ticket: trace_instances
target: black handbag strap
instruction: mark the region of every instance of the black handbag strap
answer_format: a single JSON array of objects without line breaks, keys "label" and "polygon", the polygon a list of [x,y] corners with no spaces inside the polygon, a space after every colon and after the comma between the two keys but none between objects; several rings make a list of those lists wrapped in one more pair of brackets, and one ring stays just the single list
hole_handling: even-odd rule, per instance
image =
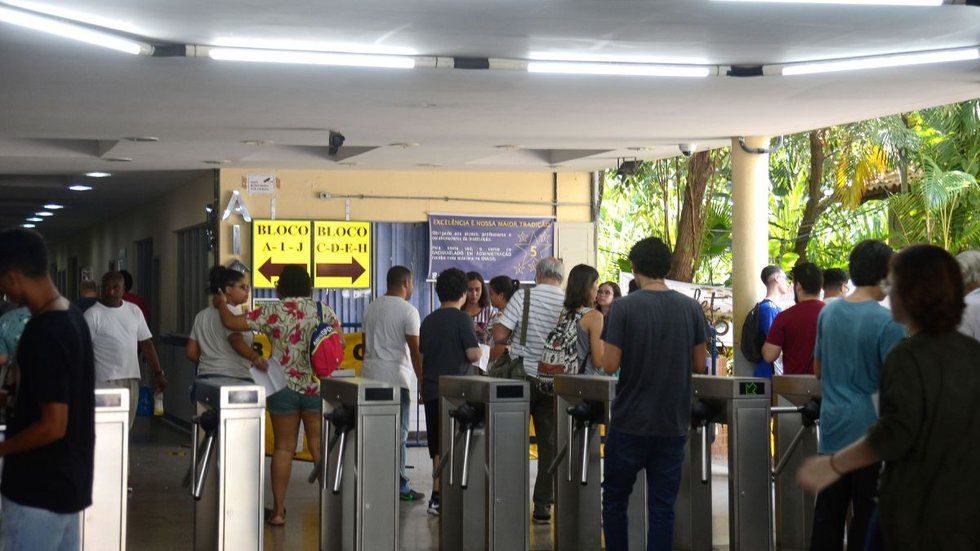
[{"label": "black handbag strap", "polygon": [[530,288],[524,288],[524,296],[523,311],[521,325],[521,331],[520,344],[523,348],[526,346],[527,338],[530,304]]}]

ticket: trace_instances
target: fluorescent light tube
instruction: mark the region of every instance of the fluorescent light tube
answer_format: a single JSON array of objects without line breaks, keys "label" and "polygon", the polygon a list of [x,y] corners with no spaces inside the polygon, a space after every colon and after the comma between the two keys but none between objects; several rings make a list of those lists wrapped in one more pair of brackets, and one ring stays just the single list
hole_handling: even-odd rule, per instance
[{"label": "fluorescent light tube", "polygon": [[84,174],[86,175],[84,176],[95,178],[102,178],[111,176],[111,173],[105,172],[89,172]]},{"label": "fluorescent light tube", "polygon": [[74,185],[70,185],[68,189],[72,191],[76,191],[80,192],[85,191],[91,191],[93,188],[89,186],[82,184],[72,184]]},{"label": "fluorescent light tube", "polygon": [[711,73],[713,68],[706,66],[686,65],[622,63],[575,62],[571,61],[530,61],[527,65],[527,72],[532,73],[602,75],[633,76],[678,77],[708,77]]},{"label": "fluorescent light tube", "polygon": [[44,204],[44,209],[51,210],[55,210],[64,209],[63,205],[54,203]]},{"label": "fluorescent light tube", "polygon": [[43,16],[36,15],[29,12],[7,8],[0,6],[0,21],[74,40],[135,55],[152,55],[153,47],[147,44],[99,31],[80,25]]},{"label": "fluorescent light tube", "polygon": [[21,224],[21,227],[31,229],[29,228],[34,228],[36,227],[35,224],[29,223],[23,223],[25,224]]},{"label": "fluorescent light tube", "polygon": [[781,74],[785,76],[803,75],[869,69],[896,67],[980,59],[980,48],[974,48],[876,56],[838,60],[791,64],[782,67]]},{"label": "fluorescent light tube", "polygon": [[387,55],[363,54],[324,52],[231,48],[210,48],[207,55],[212,59],[224,61],[237,61],[294,64],[306,64],[359,67],[412,69],[416,66],[414,57]]},{"label": "fluorescent light tube", "polygon": [[889,6],[937,6],[942,5],[944,0],[713,0],[716,1],[754,3],[776,3],[799,4],[824,4],[847,5],[866,5]]},{"label": "fluorescent light tube", "polygon": [[38,217],[35,216],[33,217],[26,218],[27,222],[33,222],[31,223],[37,222],[41,222],[45,219]]},{"label": "fluorescent light tube", "polygon": [[35,216],[44,217],[50,217],[54,215],[52,212],[44,211],[39,211],[35,213]]}]

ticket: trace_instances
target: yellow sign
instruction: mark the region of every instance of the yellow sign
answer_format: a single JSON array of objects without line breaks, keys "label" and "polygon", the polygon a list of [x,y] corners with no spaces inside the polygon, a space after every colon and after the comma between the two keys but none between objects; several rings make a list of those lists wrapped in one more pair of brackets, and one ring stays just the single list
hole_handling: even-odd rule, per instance
[{"label": "yellow sign", "polygon": [[309,274],[311,261],[311,222],[294,220],[254,220],[252,226],[253,288],[273,288],[284,267],[291,264],[302,266]]},{"label": "yellow sign", "polygon": [[318,288],[370,288],[370,266],[371,254],[370,222],[332,221],[314,221],[313,247],[314,251],[314,286]]}]

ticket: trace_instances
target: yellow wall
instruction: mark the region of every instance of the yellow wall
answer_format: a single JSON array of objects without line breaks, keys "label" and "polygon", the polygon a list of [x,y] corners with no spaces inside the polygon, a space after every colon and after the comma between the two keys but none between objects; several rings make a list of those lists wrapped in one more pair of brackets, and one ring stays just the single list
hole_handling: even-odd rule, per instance
[{"label": "yellow wall", "polygon": [[128,269],[140,283],[151,275],[136,272],[136,251],[135,242],[149,238],[153,239],[153,256],[160,259],[160,296],[159,329],[160,333],[176,332],[177,304],[177,246],[176,231],[205,222],[204,205],[213,202],[213,180],[210,175],[177,188],[140,206],[135,207],[118,217],[107,220],[81,231],[73,238],[54,245],[51,252],[52,261],[57,263],[59,269],[66,269],[70,257],[77,256],[80,268],[91,267],[96,281],[107,271],[109,262],[118,258],[120,249],[127,248],[127,259]]},{"label": "yellow wall", "polygon": [[[253,169],[249,170],[220,170],[220,202],[222,210],[229,201],[233,190],[239,190],[252,217],[260,219],[270,218],[272,198],[276,198],[276,219],[304,219],[345,220],[345,199],[319,199],[321,192],[336,195],[369,195],[487,199],[550,203],[553,199],[553,173],[419,171],[415,172],[361,171],[312,171]],[[503,204],[472,201],[364,199],[352,198],[350,220],[378,222],[425,222],[428,213],[489,214],[507,215],[550,216],[556,213],[550,204]],[[558,202],[584,204],[580,206],[562,206],[557,209],[557,222],[590,222],[591,173],[558,173]],[[224,265],[236,258],[251,266],[251,227],[234,215],[220,225],[221,261]],[[248,195],[244,185],[247,174],[275,174],[281,184],[275,195]],[[241,255],[231,255],[231,227],[235,223],[241,225]]]}]

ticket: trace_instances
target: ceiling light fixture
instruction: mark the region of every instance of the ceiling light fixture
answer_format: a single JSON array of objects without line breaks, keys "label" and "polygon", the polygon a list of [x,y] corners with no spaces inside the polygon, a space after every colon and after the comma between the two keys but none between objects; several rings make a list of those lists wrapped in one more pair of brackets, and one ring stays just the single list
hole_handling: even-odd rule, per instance
[{"label": "ceiling light fixture", "polygon": [[45,219],[39,217],[33,216],[35,217],[30,217],[26,219],[29,222],[41,222]]},{"label": "ceiling light fixture", "polygon": [[46,211],[39,211],[35,213],[36,216],[41,217],[50,217],[54,215],[54,213]]},{"label": "ceiling light fixture", "polygon": [[789,76],[872,69],[930,64],[949,62],[975,60],[980,59],[980,47],[925,52],[921,52],[885,55],[792,64],[782,65],[781,74],[785,76]]},{"label": "ceiling light fixture", "polygon": [[580,62],[568,61],[530,61],[527,65],[527,72],[532,73],[601,75],[632,76],[675,77],[708,77],[713,73],[717,74],[717,68],[710,66],[688,65],[624,63]]},{"label": "ceiling light fixture", "polygon": [[35,224],[29,223],[28,223],[21,224],[21,227],[26,228],[34,228],[36,227]]},{"label": "ceiling light fixture", "polygon": [[26,11],[0,6],[0,21],[74,40],[134,55],[153,55],[153,46],[145,43],[125,38],[77,24],[44,16],[39,15]]},{"label": "ceiling light fixture", "polygon": [[825,4],[848,5],[871,5],[894,6],[938,6],[943,4],[944,0],[714,0],[717,1],[732,2],[773,3],[808,4]]},{"label": "ceiling light fixture", "polygon": [[307,51],[235,48],[207,48],[207,55],[212,59],[222,61],[236,61],[293,64],[304,64],[338,66],[382,68],[411,69],[415,67],[415,58],[406,56]]},{"label": "ceiling light fixture", "polygon": [[94,188],[88,185],[80,184],[72,184],[67,188],[71,191],[81,192],[86,191],[90,191]]},{"label": "ceiling light fixture", "polygon": [[105,172],[101,172],[95,171],[97,172],[91,172],[85,173],[85,176],[93,178],[103,178],[111,176],[111,173]]},{"label": "ceiling light fixture", "polygon": [[63,205],[54,203],[44,204],[44,209],[51,210],[57,210],[62,209],[65,207]]},{"label": "ceiling light fixture", "polygon": [[233,162],[230,160],[206,160],[202,162],[209,165],[223,165],[230,164]]},{"label": "ceiling light fixture", "polygon": [[258,139],[254,140],[246,140],[241,143],[252,146],[261,146],[274,144],[274,141],[270,140],[263,140]]},{"label": "ceiling light fixture", "polygon": [[389,144],[390,147],[396,147],[404,149],[412,148],[420,146],[420,144],[416,142],[398,142]]},{"label": "ceiling light fixture", "polygon": [[134,158],[128,157],[106,157],[101,160],[103,160],[109,162],[132,162]]},{"label": "ceiling light fixture", "polygon": [[159,142],[159,138],[151,136],[134,136],[130,137],[123,138],[127,141],[135,143],[150,143]]}]

